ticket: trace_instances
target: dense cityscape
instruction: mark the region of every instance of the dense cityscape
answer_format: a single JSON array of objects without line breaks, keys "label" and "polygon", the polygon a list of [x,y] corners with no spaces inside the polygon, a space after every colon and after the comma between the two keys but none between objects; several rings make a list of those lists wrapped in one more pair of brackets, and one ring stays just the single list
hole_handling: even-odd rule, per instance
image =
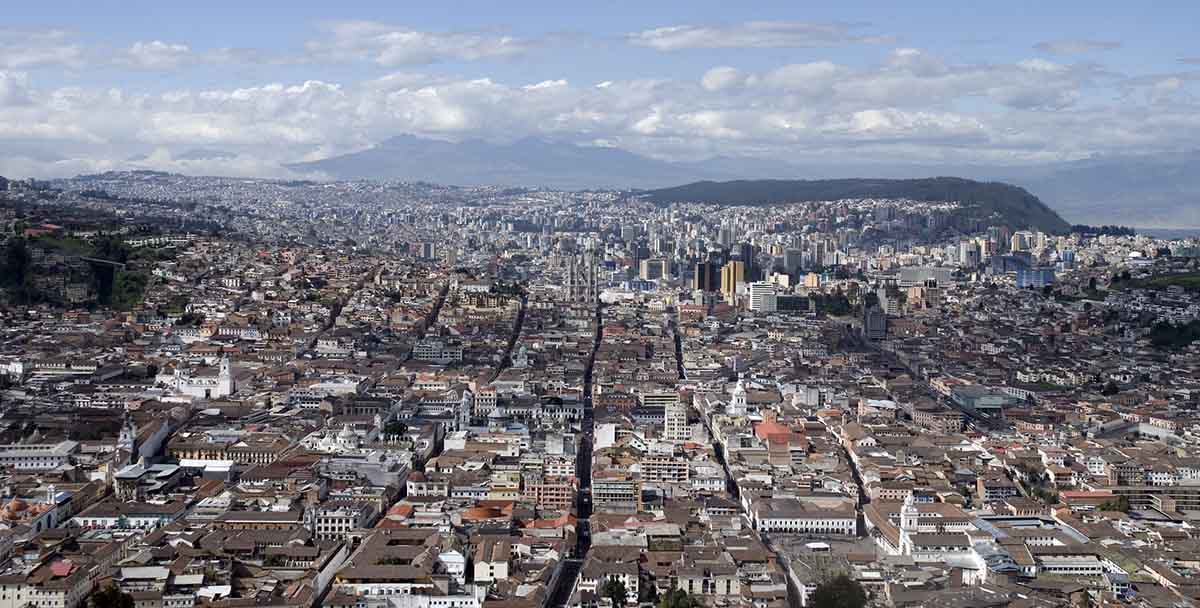
[{"label": "dense cityscape", "polygon": [[1200,596],[1200,357],[1200,241],[1159,239],[1118,228],[1048,227],[962,200],[863,198],[750,205],[656,201],[639,191],[448,187],[424,183],[282,181],[192,177],[140,170],[47,181],[5,180],[0,195],[4,293],[0,313],[1,607],[111,605],[147,607],[342,606],[361,608],[614,608],[624,606],[767,608],[830,606],[830,597],[877,606],[1191,606]]},{"label": "dense cityscape", "polygon": [[559,2],[540,0],[418,2],[6,1],[0,28],[0,608],[1200,608],[1200,36],[1200,1],[836,2],[755,1]]}]

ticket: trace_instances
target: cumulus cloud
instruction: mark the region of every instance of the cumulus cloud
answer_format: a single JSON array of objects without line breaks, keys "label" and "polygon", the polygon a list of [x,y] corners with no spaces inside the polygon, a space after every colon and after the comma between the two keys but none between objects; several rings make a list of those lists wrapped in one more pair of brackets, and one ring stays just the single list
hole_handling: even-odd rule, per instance
[{"label": "cumulus cloud", "polygon": [[861,33],[862,25],[853,24],[788,21],[750,21],[732,25],[674,25],[645,30],[627,35],[628,41],[633,44],[665,51],[702,48],[794,48],[839,46],[849,44],[875,44],[892,42],[893,38],[885,35]]},{"label": "cumulus cloud", "polygon": [[821,61],[799,64],[791,64],[780,67],[765,74],[761,81],[764,85],[785,90],[806,92],[812,95],[819,95],[832,87],[838,75],[846,70],[829,61]]},{"label": "cumulus cloud", "polygon": [[146,42],[140,41],[134,43],[123,55],[119,60],[133,67],[148,69],[170,69],[178,67],[192,58],[192,51],[186,44],[168,43],[158,40]]},{"label": "cumulus cloud", "polygon": [[512,57],[526,52],[532,44],[528,41],[504,34],[487,32],[425,32],[373,21],[339,21],[322,24],[322,37],[306,44],[310,54],[314,59],[339,61],[352,60],[370,61],[385,67],[428,64],[452,60],[467,61]]},{"label": "cumulus cloud", "polygon": [[[798,158],[808,154],[824,159],[877,157],[931,162],[944,157],[960,162],[1032,162],[1114,151],[1156,151],[1200,139],[1200,121],[1187,73],[1155,75],[1137,83],[1118,80],[1089,65],[1039,59],[1008,63],[954,63],[920,49],[904,48],[883,54],[875,65],[850,65],[826,61],[796,62],[755,72],[722,65],[685,80],[617,79],[596,83],[553,78],[511,82],[490,78],[463,78],[404,70],[365,81],[312,80],[241,87],[187,88],[152,94],[130,88],[43,87],[22,72],[0,70],[0,152],[9,166],[27,171],[35,156],[26,149],[33,142],[62,153],[64,160],[43,161],[42,174],[86,166],[128,166],[237,175],[276,175],[270,167],[362,149],[393,135],[408,133],[445,139],[505,139],[533,135],[609,145],[664,158],[697,158],[713,154]],[[177,152],[197,147],[231,152],[218,158],[199,158]],[[1139,94],[1119,97],[1122,87],[1136,87]],[[131,165],[133,153],[146,155]]]},{"label": "cumulus cloud", "polygon": [[702,76],[701,83],[702,87],[709,91],[719,91],[735,85],[742,81],[742,77],[740,73],[736,68],[725,66],[711,68]]},{"label": "cumulus cloud", "polygon": [[1033,47],[1040,52],[1057,55],[1077,55],[1118,49],[1122,46],[1121,42],[1108,40],[1066,39],[1039,42]]}]

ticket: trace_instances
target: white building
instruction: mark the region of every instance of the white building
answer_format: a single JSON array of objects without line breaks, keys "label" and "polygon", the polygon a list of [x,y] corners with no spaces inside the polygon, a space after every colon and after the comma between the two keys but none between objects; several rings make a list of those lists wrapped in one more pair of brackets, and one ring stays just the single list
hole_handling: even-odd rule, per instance
[{"label": "white building", "polygon": [[852,536],[857,533],[857,513],[853,505],[848,503],[842,507],[831,508],[808,504],[796,499],[768,499],[753,501],[750,511],[754,527],[761,532],[841,535]]},{"label": "white building", "polygon": [[0,446],[0,466],[30,471],[51,470],[70,464],[74,454],[79,452],[79,443],[72,441],[63,441],[56,444],[12,444]]},{"label": "white building", "polygon": [[461,362],[463,358],[463,347],[461,343],[449,342],[437,339],[426,339],[417,343],[413,348],[413,358],[419,361],[442,363]]},{"label": "white building", "polygon": [[495,581],[507,580],[509,576],[509,565],[512,558],[512,547],[511,542],[507,540],[487,539],[477,546],[474,558],[474,581],[478,583],[482,582],[489,583]]},{"label": "white building", "polygon": [[376,509],[370,504],[366,502],[350,501],[328,501],[313,510],[313,528],[318,539],[344,539],[352,531],[365,529],[372,525],[377,514]]},{"label": "white building", "polygon": [[749,310],[757,312],[775,312],[777,309],[777,300],[776,285],[768,282],[757,282],[749,284]]},{"label": "white building", "polygon": [[160,374],[158,378],[159,382],[166,385],[176,391],[200,399],[215,399],[233,395],[236,391],[236,384],[229,356],[222,358],[216,374],[210,374],[206,369],[204,373],[198,373],[193,370],[187,370],[177,367],[171,375]]},{"label": "white building", "polygon": [[683,442],[691,440],[692,436],[691,429],[688,423],[687,406],[680,403],[677,396],[675,401],[667,405],[665,411],[664,432],[663,437],[666,441],[675,442]]}]

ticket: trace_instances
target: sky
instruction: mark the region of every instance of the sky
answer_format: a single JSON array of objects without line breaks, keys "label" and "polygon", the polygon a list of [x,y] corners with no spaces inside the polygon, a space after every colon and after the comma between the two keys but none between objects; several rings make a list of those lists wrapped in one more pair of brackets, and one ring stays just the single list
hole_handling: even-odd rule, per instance
[{"label": "sky", "polygon": [[687,161],[727,155],[791,163],[967,164],[996,167],[1027,166],[1101,156],[1177,153],[1200,147],[1200,44],[1193,32],[1200,19],[1200,2],[1165,0],[1148,5],[1124,2],[837,2],[486,2],[47,1],[10,3],[0,26],[0,176],[54,177],[139,167],[193,174],[293,177],[286,164],[359,150],[397,135],[504,141],[533,136],[591,146],[612,146],[660,159]]}]

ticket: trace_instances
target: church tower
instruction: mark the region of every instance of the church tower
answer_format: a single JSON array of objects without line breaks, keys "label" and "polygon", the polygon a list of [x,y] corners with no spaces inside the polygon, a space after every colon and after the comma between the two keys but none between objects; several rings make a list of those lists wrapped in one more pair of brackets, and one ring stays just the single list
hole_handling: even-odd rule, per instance
[{"label": "church tower", "polygon": [[908,535],[916,534],[918,531],[919,513],[911,493],[905,501],[901,511],[901,528],[902,532]]},{"label": "church tower", "polygon": [[221,358],[219,370],[217,391],[214,391],[213,397],[222,397],[234,394],[236,390],[235,380],[233,376],[231,361],[227,354]]},{"label": "church tower", "polygon": [[470,424],[470,418],[474,405],[474,397],[470,390],[463,389],[462,396],[457,413],[458,421],[457,420],[458,430],[465,430]]},{"label": "church tower", "polygon": [[747,392],[745,387],[744,380],[739,378],[737,384],[733,390],[729,410],[730,416],[744,416],[747,411]]},{"label": "church tower", "polygon": [[131,417],[126,412],[116,447],[119,466],[124,466],[136,463],[138,459],[137,454],[138,449],[137,442],[137,432]]}]

